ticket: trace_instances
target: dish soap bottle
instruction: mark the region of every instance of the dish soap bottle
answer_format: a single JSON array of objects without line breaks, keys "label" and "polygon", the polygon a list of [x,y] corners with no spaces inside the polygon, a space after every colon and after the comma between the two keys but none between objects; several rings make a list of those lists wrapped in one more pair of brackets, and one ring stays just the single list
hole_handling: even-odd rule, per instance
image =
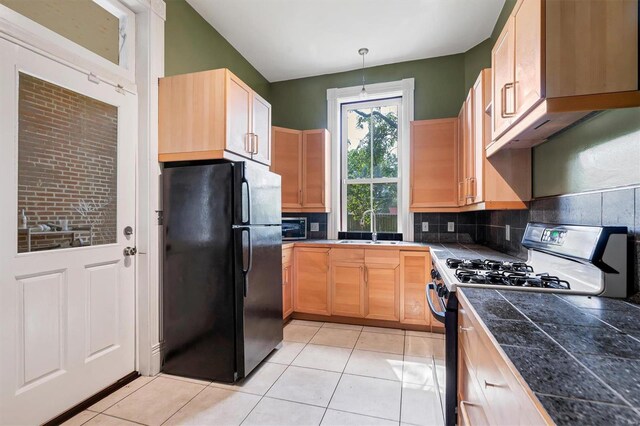
[{"label": "dish soap bottle", "polygon": [[25,213],[25,209],[22,209],[21,218],[21,229],[27,229],[27,217]]}]

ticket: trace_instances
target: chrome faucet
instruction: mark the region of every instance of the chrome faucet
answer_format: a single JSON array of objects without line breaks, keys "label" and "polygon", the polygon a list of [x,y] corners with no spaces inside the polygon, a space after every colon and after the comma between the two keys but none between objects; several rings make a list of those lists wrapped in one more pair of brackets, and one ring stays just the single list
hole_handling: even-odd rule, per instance
[{"label": "chrome faucet", "polygon": [[376,213],[374,209],[369,209],[364,212],[360,222],[362,226],[363,224],[364,226],[364,220],[367,213],[369,213],[371,217],[372,225],[372,241],[376,242],[377,241],[376,222]]}]

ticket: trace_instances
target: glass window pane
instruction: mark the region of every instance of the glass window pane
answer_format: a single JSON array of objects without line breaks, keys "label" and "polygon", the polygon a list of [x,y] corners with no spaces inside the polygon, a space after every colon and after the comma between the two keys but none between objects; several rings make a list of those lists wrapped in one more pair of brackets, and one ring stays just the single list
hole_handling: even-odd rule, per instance
[{"label": "glass window pane", "polygon": [[[18,178],[18,252],[116,243],[117,195],[117,147],[118,111],[116,107],[20,72],[19,85]],[[24,217],[27,225],[23,227]]]},{"label": "glass window pane", "polygon": [[364,212],[371,208],[371,184],[348,184],[347,187],[347,231],[371,231],[370,220],[370,215],[368,214],[363,218]]},{"label": "glass window pane", "polygon": [[362,110],[351,110],[347,112],[347,178],[351,179],[364,178],[371,178],[371,150],[369,129],[370,127],[370,118],[371,109],[364,109]]},{"label": "glass window pane", "polygon": [[114,63],[119,64],[120,35],[119,31],[120,23],[118,18],[110,13],[92,0],[0,0],[3,5],[95,53]]},{"label": "glass window pane", "polygon": [[383,184],[373,184],[373,205],[376,212],[376,232],[398,232],[398,212],[397,191],[398,185],[395,183],[385,183]]},{"label": "glass window pane", "polygon": [[396,105],[372,108],[372,116],[373,160],[373,178],[390,178],[398,176],[398,154],[397,150],[398,140],[398,107]]}]

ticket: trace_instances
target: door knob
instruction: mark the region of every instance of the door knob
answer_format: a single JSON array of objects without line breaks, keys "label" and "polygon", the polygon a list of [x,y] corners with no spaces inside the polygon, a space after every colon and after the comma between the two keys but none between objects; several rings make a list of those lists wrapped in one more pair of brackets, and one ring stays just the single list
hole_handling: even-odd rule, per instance
[{"label": "door knob", "polygon": [[124,255],[127,256],[132,256],[136,254],[137,252],[137,251],[136,247],[126,247],[124,250]]},{"label": "door knob", "polygon": [[125,236],[129,236],[133,234],[133,228],[130,226],[128,226],[124,228],[124,232],[123,230]]}]

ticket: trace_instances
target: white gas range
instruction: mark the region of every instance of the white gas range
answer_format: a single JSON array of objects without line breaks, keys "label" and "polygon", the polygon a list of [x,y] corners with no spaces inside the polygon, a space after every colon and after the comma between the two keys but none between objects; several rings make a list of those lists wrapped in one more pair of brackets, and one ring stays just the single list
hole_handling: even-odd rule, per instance
[{"label": "white gas range", "polygon": [[445,422],[447,426],[456,424],[457,392],[457,361],[458,303],[456,292],[458,287],[539,292],[551,292],[625,298],[629,288],[627,268],[627,227],[561,225],[538,223],[528,223],[521,244],[528,249],[528,258],[526,262],[478,257],[456,256],[445,250],[432,250],[433,268],[431,274],[433,281],[427,285],[426,297],[433,315],[445,325],[445,339],[446,391],[444,401]]}]

